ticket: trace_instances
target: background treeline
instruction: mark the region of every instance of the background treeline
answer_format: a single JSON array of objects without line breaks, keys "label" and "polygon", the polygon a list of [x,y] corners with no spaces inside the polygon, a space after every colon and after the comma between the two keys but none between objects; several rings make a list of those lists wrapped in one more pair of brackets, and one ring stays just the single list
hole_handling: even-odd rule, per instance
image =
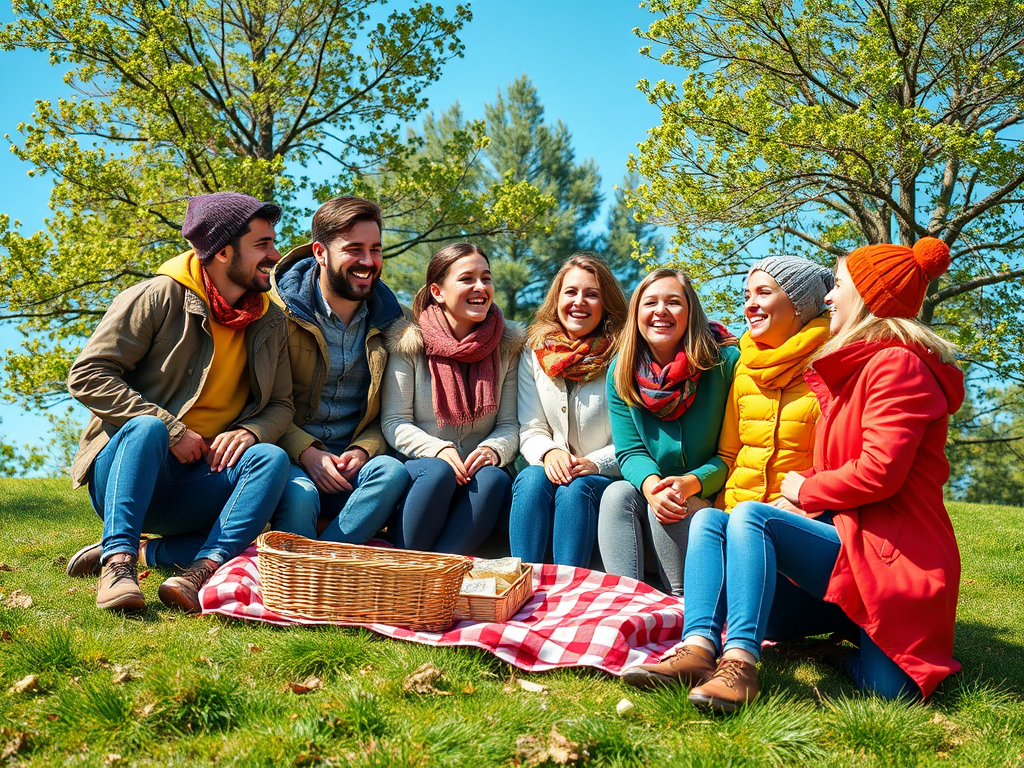
[{"label": "background treeline", "polygon": [[[181,247],[180,226],[188,196],[231,188],[282,203],[287,213],[280,229],[283,250],[303,240],[314,207],[336,193],[357,193],[378,199],[386,212],[387,280],[407,296],[418,286],[426,258],[442,243],[464,239],[482,243],[492,257],[500,304],[510,317],[528,319],[560,259],[577,250],[594,249],[608,258],[628,289],[650,263],[673,263],[692,273],[715,316],[738,320],[739,278],[752,260],[769,252],[797,252],[828,263],[854,245],[938,236],[952,246],[953,268],[930,286],[921,319],[961,346],[972,395],[951,430],[952,494],[972,500],[1024,504],[1018,457],[1024,432],[1024,321],[1018,295],[1024,285],[1024,10],[1016,0],[870,0],[726,4],[716,0],[660,0],[648,3],[652,23],[636,33],[666,79],[638,85],[662,116],[635,153],[615,201],[602,201],[597,165],[575,156],[570,128],[545,116],[540,96],[526,76],[504,86],[479,120],[465,119],[457,103],[431,111],[422,93],[464,49],[459,34],[472,17],[469,7],[366,0],[131,2],[14,0],[14,20],[0,29],[0,49],[33,48],[67,72],[73,96],[41,102],[11,144],[30,171],[53,179],[49,219],[41,232],[26,232],[0,213],[0,320],[20,324],[29,341],[3,355],[2,390],[8,400],[36,410],[61,400],[68,365],[114,295],[154,271]],[[0,475],[63,466],[74,421],[61,414],[50,448],[0,444]],[[580,83],[600,97],[600,84]]]}]

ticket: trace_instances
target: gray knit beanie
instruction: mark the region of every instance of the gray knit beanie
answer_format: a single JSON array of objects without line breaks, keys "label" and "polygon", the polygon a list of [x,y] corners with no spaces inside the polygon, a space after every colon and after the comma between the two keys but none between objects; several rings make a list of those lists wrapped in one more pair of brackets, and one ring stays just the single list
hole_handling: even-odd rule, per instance
[{"label": "gray knit beanie", "polygon": [[825,309],[824,297],[834,287],[834,276],[832,270],[806,259],[788,255],[779,255],[764,258],[755,262],[748,272],[747,279],[753,271],[762,271],[774,278],[793,304],[804,323],[818,316]]},{"label": "gray knit beanie", "polygon": [[264,203],[250,196],[235,192],[219,192],[190,198],[181,234],[191,243],[200,261],[207,261],[238,236],[253,218],[262,218],[275,225],[281,216],[281,208],[273,203]]}]

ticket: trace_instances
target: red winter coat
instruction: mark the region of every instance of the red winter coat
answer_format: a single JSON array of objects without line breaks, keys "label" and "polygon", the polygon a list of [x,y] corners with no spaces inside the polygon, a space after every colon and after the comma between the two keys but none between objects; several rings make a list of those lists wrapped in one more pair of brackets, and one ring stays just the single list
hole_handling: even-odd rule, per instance
[{"label": "red winter coat", "polygon": [[960,557],[952,525],[943,503],[942,487],[950,475],[945,449],[949,416],[958,410],[964,399],[963,373],[954,365],[942,363],[924,348],[889,342],[857,342],[817,360],[805,376],[823,407],[815,438],[814,465],[800,491],[801,507],[808,512],[839,510],[834,519],[842,545],[824,600],[836,603],[868,636],[918,684],[924,696],[930,695],[941,680],[961,667],[952,657],[955,615],[961,570]]}]

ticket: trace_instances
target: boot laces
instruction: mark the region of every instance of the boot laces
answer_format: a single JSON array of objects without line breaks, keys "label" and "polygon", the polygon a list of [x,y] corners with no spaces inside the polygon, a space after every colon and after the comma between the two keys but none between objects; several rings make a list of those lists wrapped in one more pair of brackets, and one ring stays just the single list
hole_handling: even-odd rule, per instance
[{"label": "boot laces", "polygon": [[195,587],[197,591],[208,581],[216,569],[216,567],[207,565],[192,565],[181,574],[181,578],[185,579]]},{"label": "boot laces", "polygon": [[720,663],[714,677],[720,678],[724,684],[731,688],[735,689],[739,678],[743,676],[746,663],[738,659],[723,659]]},{"label": "boot laces", "polygon": [[111,574],[111,586],[124,579],[128,579],[136,583],[138,582],[137,565],[135,561],[129,560],[108,563],[107,566]]}]

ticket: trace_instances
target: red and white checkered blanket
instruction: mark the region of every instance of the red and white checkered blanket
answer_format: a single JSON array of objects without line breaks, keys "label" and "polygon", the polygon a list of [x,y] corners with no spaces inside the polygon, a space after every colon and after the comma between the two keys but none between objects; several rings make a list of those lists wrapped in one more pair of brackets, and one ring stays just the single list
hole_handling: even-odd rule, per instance
[{"label": "red and white checkered blanket", "polygon": [[[445,633],[421,632],[383,624],[364,625],[370,630],[389,637],[435,646],[470,646],[485,649],[506,662],[530,672],[570,666],[593,666],[615,675],[636,664],[654,662],[681,640],[683,621],[683,601],[631,579],[568,566],[540,565],[534,567],[534,593],[521,610],[507,624],[460,621]],[[285,618],[263,607],[254,546],[219,569],[199,594],[204,612],[281,625],[333,623]]]}]

